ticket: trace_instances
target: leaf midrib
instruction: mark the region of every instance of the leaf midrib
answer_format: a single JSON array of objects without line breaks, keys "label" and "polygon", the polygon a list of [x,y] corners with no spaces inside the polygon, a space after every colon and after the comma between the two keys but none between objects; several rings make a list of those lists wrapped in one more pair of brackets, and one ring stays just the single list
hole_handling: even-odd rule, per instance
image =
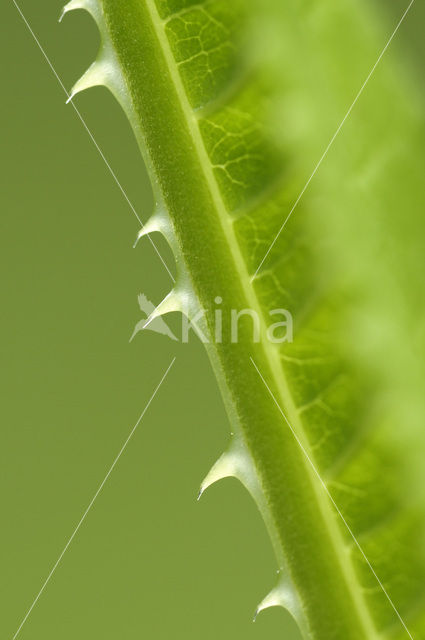
[{"label": "leaf midrib", "polygon": [[[169,163],[170,156],[164,156],[163,149],[173,150],[186,164],[185,171],[187,176],[190,168],[194,176],[205,178],[205,193],[195,189],[198,198],[197,205],[207,204],[206,193],[212,207],[209,212],[214,216],[221,229],[217,229],[217,237],[213,238],[216,255],[227,261],[227,275],[233,279],[233,287],[229,291],[236,294],[235,283],[244,297],[244,306],[257,310],[262,323],[262,334],[265,335],[264,317],[254,291],[250,284],[246,266],[234,233],[231,221],[216,181],[194,112],[190,105],[167,38],[164,27],[156,6],[152,0],[139,0],[128,5],[128,10],[114,4],[114,0],[93,0],[102,4],[104,15],[109,26],[102,36],[111,39],[127,90],[127,95],[118,96],[131,122],[149,168],[155,172],[161,166],[162,179],[167,175],[164,170],[171,170]],[[330,611],[341,611],[341,625],[337,622],[337,627],[346,629],[347,637],[358,637],[357,632],[369,639],[378,637],[358,582],[351,559],[347,557],[346,550],[341,531],[334,519],[334,513],[322,488],[299,451],[295,442],[290,444],[291,435],[279,418],[267,408],[267,403],[262,400],[266,397],[263,390],[260,407],[253,406],[243,387],[232,382],[240,396],[231,399],[235,409],[238,404],[246,421],[248,408],[261,420],[269,414],[272,418],[260,440],[251,427],[259,424],[249,415],[246,437],[252,439],[251,457],[258,472],[258,463],[273,485],[263,484],[262,504],[257,504],[262,512],[266,511],[266,523],[269,528],[278,559],[287,554],[289,541],[280,492],[276,493],[276,480],[284,481],[283,468],[283,450],[278,449],[273,455],[261,444],[275,440],[267,440],[267,436],[275,437],[279,431],[278,441],[293,448],[291,458],[286,457],[287,464],[292,467],[290,478],[299,483],[301,478],[309,478],[309,482],[301,482],[299,495],[311,495],[310,500],[300,512],[298,529],[301,537],[295,548],[298,552],[307,545],[312,553],[315,548],[309,540],[318,545],[324,554],[324,561],[317,560],[311,555],[297,557],[304,571],[308,572],[305,559],[309,557],[317,570],[320,566],[329,579],[324,578],[323,589],[328,592]],[[305,443],[306,438],[295,409],[277,351],[264,339],[261,352],[263,372],[268,368],[270,377],[274,376],[274,387],[287,414],[300,439]],[[155,122],[150,104],[162,110],[163,100],[165,114],[168,110],[169,123],[178,124],[177,111],[183,130],[186,126],[190,147],[188,147],[183,135],[177,132],[177,140],[183,144],[183,156],[178,145],[163,139],[163,147],[159,146],[156,160],[163,162],[154,169],[149,155],[156,152],[153,146],[146,149],[145,134],[154,146],[156,141]],[[327,636],[323,636],[321,621],[321,604],[315,605],[318,591],[310,581],[316,574],[320,585],[320,575],[310,571],[303,584],[298,565],[293,564],[293,568],[299,576],[294,585],[312,595],[312,601],[304,599],[304,607],[309,610],[317,624],[318,637],[329,637],[333,627],[328,616],[323,628],[328,630]],[[178,202],[186,210],[186,201],[181,201],[180,186],[176,184],[177,173],[166,178],[165,187],[177,188],[171,204],[177,222],[181,225],[181,214],[178,207]],[[165,72],[159,89],[153,91],[153,97],[147,96],[141,101],[139,94],[142,85],[141,78],[153,83],[156,71]],[[212,289],[207,280],[202,283],[202,278],[206,276],[194,263],[192,267],[198,280],[199,292],[193,281],[193,290],[198,296],[202,285],[205,289],[204,294]],[[144,28],[147,40],[139,49],[137,43],[137,22],[131,22],[137,15],[146,22],[138,23],[140,34]],[[227,384],[225,362],[220,360],[217,373],[218,382]],[[260,385],[249,371],[249,353],[246,357],[247,365],[244,377],[250,379],[251,391]],[[175,99],[180,102],[175,111],[170,106],[169,96],[165,93],[167,83],[169,92],[175,94]],[[192,216],[192,233],[203,242],[208,235],[193,228],[194,221]],[[336,583],[346,590],[342,601],[340,592],[331,589]],[[236,358],[229,354],[225,356],[231,371]],[[192,248],[186,230],[183,235],[187,248]],[[143,50],[148,64],[138,62]],[[143,130],[142,113],[150,122]],[[239,364],[241,368],[244,352],[239,349]],[[233,270],[237,269],[237,278],[228,270],[231,262]],[[273,526],[278,533],[279,545],[273,535]],[[164,126],[159,126],[159,141],[164,132]],[[189,179],[188,186],[183,192],[197,184]],[[217,243],[219,239],[227,247],[226,251]],[[315,526],[315,519],[311,517],[315,511],[319,519]],[[206,226],[211,232],[214,228],[210,221]],[[288,497],[291,508],[295,506],[292,498]],[[299,464],[303,465],[303,473],[298,473]],[[145,73],[148,69],[151,73],[151,78]],[[149,112],[143,111],[149,103]],[[305,528],[308,521],[312,528]],[[158,54],[153,53],[158,45]],[[301,512],[308,514],[307,520]],[[249,344],[245,343],[245,348],[249,349]],[[192,258],[188,252],[187,258]],[[348,620],[354,624],[347,624]]]},{"label": "leaf midrib", "polygon": [[[232,220],[224,203],[199,127],[197,118],[190,104],[164,28],[166,21],[161,19],[154,0],[145,0],[159,42],[177,93],[180,99],[180,105],[199,157],[201,166],[212,195],[225,237],[237,268],[240,281],[251,309],[255,310],[260,320],[265,352],[275,379],[281,402],[290,423],[308,451],[309,445],[303,426],[290,392],[285,373],[275,346],[270,343],[266,336],[266,328],[263,312],[252,284],[238,243],[235,236]],[[368,607],[361,593],[362,589],[351,561],[346,554],[346,546],[337,525],[331,526],[334,522],[333,513],[323,489],[319,484],[306,460],[306,471],[309,475],[331,537],[340,548],[338,555],[346,581],[365,627],[365,631],[377,635],[376,629],[371,618]]]}]

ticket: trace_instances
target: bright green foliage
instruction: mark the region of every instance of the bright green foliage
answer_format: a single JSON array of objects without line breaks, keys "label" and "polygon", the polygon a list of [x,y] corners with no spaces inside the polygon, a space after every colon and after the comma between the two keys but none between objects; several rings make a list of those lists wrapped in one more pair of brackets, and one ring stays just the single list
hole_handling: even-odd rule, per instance
[{"label": "bright green foliage", "polygon": [[[87,8],[99,23],[103,44],[99,60],[75,90],[94,84],[108,85],[126,110],[150,171],[158,208],[147,228],[164,232],[176,254],[178,286],[157,313],[180,309],[188,301],[190,316],[200,308],[208,309],[204,330],[213,337],[215,296],[223,297],[224,340],[207,346],[232,424],[232,438],[228,450],[202,486],[232,474],[247,486],[263,515],[275,549],[280,572],[279,584],[262,606],[281,605],[289,609],[307,638],[318,640],[402,639],[411,636],[425,639],[425,557],[421,450],[424,446],[423,363],[424,348],[422,287],[424,227],[421,209],[421,169],[424,165],[424,125],[416,95],[390,52],[378,68],[302,200],[293,213],[255,278],[250,280],[390,34],[374,28],[378,21],[365,2],[314,0],[248,2],[223,0],[73,0],[68,8]],[[268,310],[285,307],[294,316],[294,343],[270,344],[265,335]],[[261,343],[254,343],[249,322],[242,323],[239,343],[230,343],[229,309],[252,309],[262,314]],[[334,508],[299,444],[309,455],[388,594],[384,592]],[[297,436],[298,443],[250,359],[254,361]]]}]

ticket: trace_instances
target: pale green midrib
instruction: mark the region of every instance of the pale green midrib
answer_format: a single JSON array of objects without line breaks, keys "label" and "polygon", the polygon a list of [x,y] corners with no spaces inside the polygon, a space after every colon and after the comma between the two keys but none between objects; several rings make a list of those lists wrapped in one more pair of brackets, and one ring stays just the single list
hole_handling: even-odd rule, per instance
[{"label": "pale green midrib", "polygon": [[[272,373],[276,379],[276,387],[289,422],[305,448],[309,448],[308,440],[294,404],[278,353],[267,339],[263,312],[250,280],[249,274],[233,229],[233,223],[225,205],[217,182],[212,169],[210,159],[206,150],[199,127],[197,118],[190,104],[164,28],[166,21],[161,19],[154,0],[145,0],[152,22],[178,96],[181,102],[180,106],[183,113],[197,153],[200,160],[200,164],[211,193],[222,228],[238,271],[239,278],[250,307],[256,311],[261,321],[261,332],[264,339],[264,350]],[[340,550],[337,554],[346,583],[368,638],[378,637],[378,633],[369,612],[369,608],[362,594],[362,589],[351,561],[347,556],[344,540],[333,516],[332,508],[309,463],[305,459],[305,468],[309,476],[331,539]],[[278,531],[279,527],[274,521],[274,525]],[[247,365],[252,366],[248,359]]]}]

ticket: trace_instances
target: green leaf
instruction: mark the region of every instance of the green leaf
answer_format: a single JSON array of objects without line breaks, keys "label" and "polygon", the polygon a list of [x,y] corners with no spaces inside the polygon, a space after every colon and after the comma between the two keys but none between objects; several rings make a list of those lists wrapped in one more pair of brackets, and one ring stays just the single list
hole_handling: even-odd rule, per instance
[{"label": "green leaf", "polygon": [[[271,0],[255,3],[224,0],[73,0],[65,9],[85,8],[96,18],[103,39],[98,59],[72,92],[97,84],[108,86],[126,111],[151,174],[157,208],[145,231],[161,230],[174,248],[178,282],[155,315],[181,309],[193,319],[201,308],[207,310],[201,329],[209,339],[207,347],[232,425],[230,444],[202,485],[202,490],[221,477],[235,476],[249,489],[262,513],[275,550],[279,572],[279,582],[259,608],[281,604],[293,614],[306,638],[317,640],[357,640],[365,638],[425,638],[424,594],[425,574],[422,451],[424,333],[422,327],[423,220],[421,205],[424,131],[421,100],[391,50],[379,65],[292,215],[288,214],[392,32],[377,27],[380,21],[364,1],[297,0],[294,4]],[[270,341],[271,309],[289,309],[294,319],[294,342]],[[240,319],[238,342],[232,341],[231,310],[251,309],[260,319],[260,341],[254,340],[251,317]],[[218,308],[221,312],[223,340],[215,340]]]}]

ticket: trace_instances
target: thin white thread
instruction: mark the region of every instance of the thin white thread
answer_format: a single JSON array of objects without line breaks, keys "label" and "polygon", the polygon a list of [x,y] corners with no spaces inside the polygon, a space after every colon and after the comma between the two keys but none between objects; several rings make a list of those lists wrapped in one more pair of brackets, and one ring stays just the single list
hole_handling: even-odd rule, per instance
[{"label": "thin white thread", "polygon": [[[69,93],[45,51],[16,1],[12,1],[25,24],[50,68],[67,97],[67,103],[71,104],[86,131],[109,171],[116,184],[124,197],[134,215],[143,229],[144,226],[138,214],[108,161],[80,112],[74,103],[72,95]],[[176,281],[161,255],[150,234],[148,234],[149,240],[158,256],[173,282]]]},{"label": "thin white thread", "polygon": [[54,565],[18,628],[11,640],[16,640],[21,630],[54,574],[62,559],[72,542],[96,500],[131,439],[162,384],[168,374],[176,359],[174,357],[164,374],[134,426],[108,471],[105,477],[99,486],[88,506]]},{"label": "thin white thread", "polygon": [[254,274],[251,278],[251,283],[253,282],[280,235],[297,206],[328,153],[334,142],[363,92],[381,60],[399,29],[404,20],[411,8],[415,0],[411,0],[408,6],[397,25],[367,77],[333,136],[327,146],[323,154],[303,188],[293,206],[279,230],[257,268]]},{"label": "thin white thread", "polygon": [[258,374],[265,386],[292,433],[296,441],[321,484],[327,495],[342,521],[375,578],[402,625],[409,636],[413,640],[413,637],[409,631],[405,623],[375,571],[343,515],[338,507],[327,486],[321,477],[309,455],[296,433],[279,404],[252,357],[250,357],[251,362],[255,368]]}]

